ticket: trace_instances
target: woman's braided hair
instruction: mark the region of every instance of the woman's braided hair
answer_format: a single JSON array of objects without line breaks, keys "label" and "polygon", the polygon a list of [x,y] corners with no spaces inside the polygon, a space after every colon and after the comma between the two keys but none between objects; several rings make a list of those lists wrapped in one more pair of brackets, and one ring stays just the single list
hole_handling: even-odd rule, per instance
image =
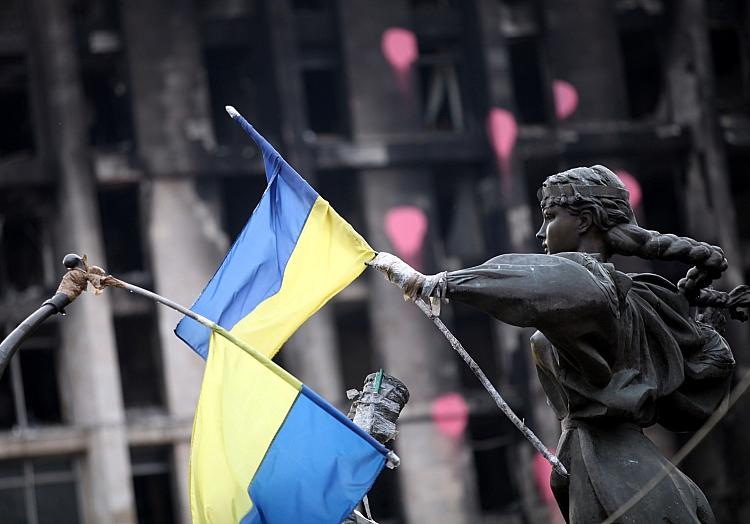
[{"label": "woman's braided hair", "polygon": [[604,166],[598,165],[571,169],[548,177],[540,190],[541,206],[559,205],[576,215],[584,211],[591,212],[593,224],[605,233],[604,240],[611,253],[650,259],[677,261],[694,265],[679,282],[678,287],[692,305],[702,307],[728,308],[733,318],[747,320],[747,313],[737,309],[750,306],[750,288],[742,285],[728,293],[708,288],[712,281],[718,279],[728,266],[724,253],[720,247],[697,241],[690,238],[650,231],[638,226],[628,199],[625,186],[614,173]]}]

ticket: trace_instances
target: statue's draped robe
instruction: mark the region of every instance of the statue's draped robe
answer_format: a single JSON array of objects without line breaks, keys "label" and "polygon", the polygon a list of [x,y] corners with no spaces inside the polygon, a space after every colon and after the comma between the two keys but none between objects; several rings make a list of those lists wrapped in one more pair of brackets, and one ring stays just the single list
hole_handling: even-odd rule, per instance
[{"label": "statue's draped robe", "polygon": [[[553,255],[501,255],[478,267],[447,273],[447,297],[474,306],[509,324],[539,329],[531,339],[533,355],[540,381],[563,428],[557,452],[570,474],[569,480],[552,473],[552,488],[568,523],[598,523],[614,512],[662,470],[667,461],[640,429],[657,422],[673,430],[694,430],[716,409],[727,392],[734,362],[726,342],[713,330],[691,320],[687,301],[669,281],[655,275],[626,275],[588,255],[577,253]],[[715,522],[704,493],[687,477],[676,469],[619,521],[624,522]]]}]

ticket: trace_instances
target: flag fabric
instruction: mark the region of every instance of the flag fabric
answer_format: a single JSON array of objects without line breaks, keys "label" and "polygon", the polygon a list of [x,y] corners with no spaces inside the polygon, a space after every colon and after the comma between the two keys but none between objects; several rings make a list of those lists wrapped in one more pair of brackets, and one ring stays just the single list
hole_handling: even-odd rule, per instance
[{"label": "flag fabric", "polygon": [[[276,353],[286,339],[312,314],[359,275],[375,254],[367,243],[281,156],[243,117],[235,112],[234,117],[261,148],[268,184],[260,202],[219,268],[191,309],[234,333],[265,355],[271,356]],[[177,325],[176,334],[205,359],[209,350],[210,332],[187,316]]]},{"label": "flag fabric", "polygon": [[268,186],[249,221],[217,271],[191,309],[223,327],[242,343],[244,349],[186,317],[177,326],[176,333],[207,361],[193,428],[190,469],[191,510],[194,523],[286,524],[291,523],[339,523],[349,514],[370,488],[386,462],[388,450],[347,419],[343,414],[270,360],[296,328],[365,269],[364,263],[375,254],[365,241],[293,170],[264,138],[237,113],[230,113],[262,149]]},{"label": "flag fabric", "polygon": [[388,450],[351,422],[339,411],[270,360],[251,357],[218,334],[213,334],[203,385],[194,423],[190,467],[190,494],[193,523],[290,524],[338,524],[346,517],[369,490],[385,464]]}]

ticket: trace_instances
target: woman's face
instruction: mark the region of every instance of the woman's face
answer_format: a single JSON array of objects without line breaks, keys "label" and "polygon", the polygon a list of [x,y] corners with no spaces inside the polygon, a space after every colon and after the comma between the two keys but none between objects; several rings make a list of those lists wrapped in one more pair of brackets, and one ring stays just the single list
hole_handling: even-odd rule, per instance
[{"label": "woman's face", "polygon": [[579,250],[581,239],[579,228],[580,222],[578,216],[570,213],[566,208],[554,205],[542,208],[543,219],[543,223],[540,229],[536,234],[536,237],[541,240],[543,248],[546,254],[553,254],[563,252],[574,252]]}]

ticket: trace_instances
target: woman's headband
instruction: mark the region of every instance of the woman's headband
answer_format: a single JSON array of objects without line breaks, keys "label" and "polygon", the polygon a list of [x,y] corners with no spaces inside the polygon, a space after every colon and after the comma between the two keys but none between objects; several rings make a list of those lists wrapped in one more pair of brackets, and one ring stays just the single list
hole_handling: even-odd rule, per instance
[{"label": "woman's headband", "polygon": [[629,193],[626,189],[602,185],[584,185],[562,184],[548,184],[540,188],[537,192],[537,197],[540,202],[552,197],[566,197],[574,201],[583,197],[612,198],[624,200],[629,203]]}]

